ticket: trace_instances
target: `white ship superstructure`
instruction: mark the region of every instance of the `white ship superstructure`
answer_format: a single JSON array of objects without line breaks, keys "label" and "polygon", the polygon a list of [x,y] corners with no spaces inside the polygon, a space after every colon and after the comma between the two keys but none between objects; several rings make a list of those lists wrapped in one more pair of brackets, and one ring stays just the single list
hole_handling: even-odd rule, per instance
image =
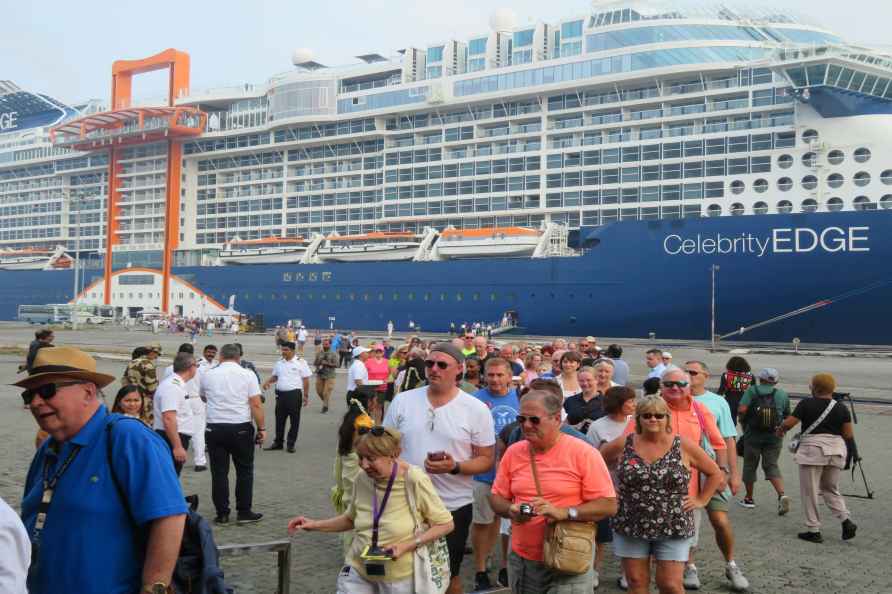
[{"label": "white ship superstructure", "polygon": [[[630,1],[594,4],[590,13],[558,22],[517,25],[510,11],[499,11],[480,35],[403,49],[396,57],[366,52],[353,67],[328,68],[303,49],[294,53],[295,69],[260,84],[191,92],[176,99],[176,106],[195,107],[208,115],[204,134],[184,142],[180,168],[183,181],[174,265],[199,265],[219,256],[229,241],[381,233],[423,234],[424,229],[536,228],[554,222],[572,229],[628,220],[892,208],[892,83],[892,56],[849,45],[831,32],[779,9],[681,8],[672,3]],[[54,101],[5,83],[0,86],[0,247],[17,248],[60,243],[71,253],[102,255],[108,229],[118,235],[113,258],[116,266],[160,266],[165,231],[173,222],[166,207],[167,144],[159,143],[122,149],[111,166],[103,152],[80,153],[47,142],[46,129],[57,121],[22,129],[27,114],[45,112]],[[109,170],[120,181],[115,213],[105,214]],[[327,242],[319,256],[338,260],[337,242]],[[79,111],[58,104],[63,120]],[[257,251],[258,262],[275,256]]]}]

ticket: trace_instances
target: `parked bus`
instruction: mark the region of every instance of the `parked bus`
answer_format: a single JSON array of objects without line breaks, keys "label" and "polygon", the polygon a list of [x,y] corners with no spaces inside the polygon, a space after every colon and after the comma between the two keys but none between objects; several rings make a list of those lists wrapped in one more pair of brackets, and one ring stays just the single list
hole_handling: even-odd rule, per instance
[{"label": "parked bus", "polygon": [[98,305],[47,304],[43,305],[20,305],[18,309],[18,320],[34,324],[62,324],[75,321],[79,324],[98,324],[114,322],[117,318],[114,306]]}]

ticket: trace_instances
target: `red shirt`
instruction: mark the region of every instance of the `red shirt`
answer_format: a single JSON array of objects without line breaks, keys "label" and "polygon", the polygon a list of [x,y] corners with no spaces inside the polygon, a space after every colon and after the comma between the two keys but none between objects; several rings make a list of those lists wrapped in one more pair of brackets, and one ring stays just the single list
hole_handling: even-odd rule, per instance
[{"label": "red shirt", "polygon": [[379,380],[385,383],[376,387],[376,391],[381,392],[386,392],[386,382],[388,378],[390,369],[388,360],[382,357],[382,359],[368,358],[364,363],[368,372],[368,380]]}]

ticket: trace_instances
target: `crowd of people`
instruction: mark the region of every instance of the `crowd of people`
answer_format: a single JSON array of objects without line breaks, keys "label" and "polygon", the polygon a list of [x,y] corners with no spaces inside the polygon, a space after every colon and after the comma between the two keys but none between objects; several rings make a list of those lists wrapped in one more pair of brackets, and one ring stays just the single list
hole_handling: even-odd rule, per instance
[{"label": "crowd of people", "polygon": [[[758,465],[776,493],[776,513],[787,516],[792,506],[778,464],[786,433],[801,424],[794,442],[806,530],[797,536],[811,543],[822,543],[819,497],[841,524],[843,540],[854,538],[857,529],[839,491],[839,478],[854,431],[849,411],[834,400],[835,378],[821,372],[810,382],[811,396],[792,407],[775,368],[753,372],[743,357],[732,357],[720,375],[718,393],[707,390],[711,372],[705,361],[673,362],[671,353],[652,348],[645,353],[648,379],[636,390],[619,344],[600,349],[595,337],[538,344],[518,342],[497,346],[473,327],[442,343],[414,336],[398,346],[387,340],[365,343],[351,333],[315,334],[313,364],[302,356],[310,334],[303,326],[275,336],[281,357],[264,381],[239,344],[205,345],[199,358],[191,342],[181,344],[170,365],[159,369],[160,344],[136,348],[109,411],[99,391],[117,378],[97,371],[95,359],[76,348],[53,346],[53,336],[38,332],[17,385],[39,426],[37,452],[25,482],[20,523],[12,527],[8,557],[21,567],[0,578],[12,580],[4,592],[168,592],[188,513],[178,478],[192,448],[195,472],[210,469],[216,525],[255,523],[264,517],[253,506],[255,448],[296,453],[302,409],[309,406],[311,382],[325,414],[333,407],[336,371],[347,364],[346,409],[334,437],[333,517],[317,520],[299,514],[288,522],[288,531],[342,532],[344,565],[336,580],[338,593],[462,592],[461,567],[470,550],[476,591],[501,585],[519,593],[575,593],[597,589],[610,550],[621,560],[620,587],[634,593],[649,592],[652,572],[659,592],[674,593],[701,587],[695,557],[704,514],[712,526],[731,589],[744,592],[750,585],[735,557],[735,538],[728,511],[735,498],[745,509],[755,509]],[[274,433],[268,437],[263,393],[275,387]],[[235,518],[231,516],[229,468],[235,468]]]}]

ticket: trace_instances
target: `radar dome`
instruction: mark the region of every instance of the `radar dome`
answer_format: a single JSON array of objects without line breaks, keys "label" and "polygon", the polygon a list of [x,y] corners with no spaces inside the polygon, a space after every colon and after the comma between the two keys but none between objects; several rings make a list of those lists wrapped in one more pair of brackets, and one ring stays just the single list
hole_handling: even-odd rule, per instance
[{"label": "radar dome", "polygon": [[313,61],[314,57],[314,51],[308,48],[300,48],[295,50],[292,55],[292,62],[295,66],[309,62]]},{"label": "radar dome", "polygon": [[490,26],[493,31],[498,32],[506,31],[514,29],[516,27],[517,19],[517,15],[514,10],[507,8],[499,8],[491,14],[489,21]]}]

